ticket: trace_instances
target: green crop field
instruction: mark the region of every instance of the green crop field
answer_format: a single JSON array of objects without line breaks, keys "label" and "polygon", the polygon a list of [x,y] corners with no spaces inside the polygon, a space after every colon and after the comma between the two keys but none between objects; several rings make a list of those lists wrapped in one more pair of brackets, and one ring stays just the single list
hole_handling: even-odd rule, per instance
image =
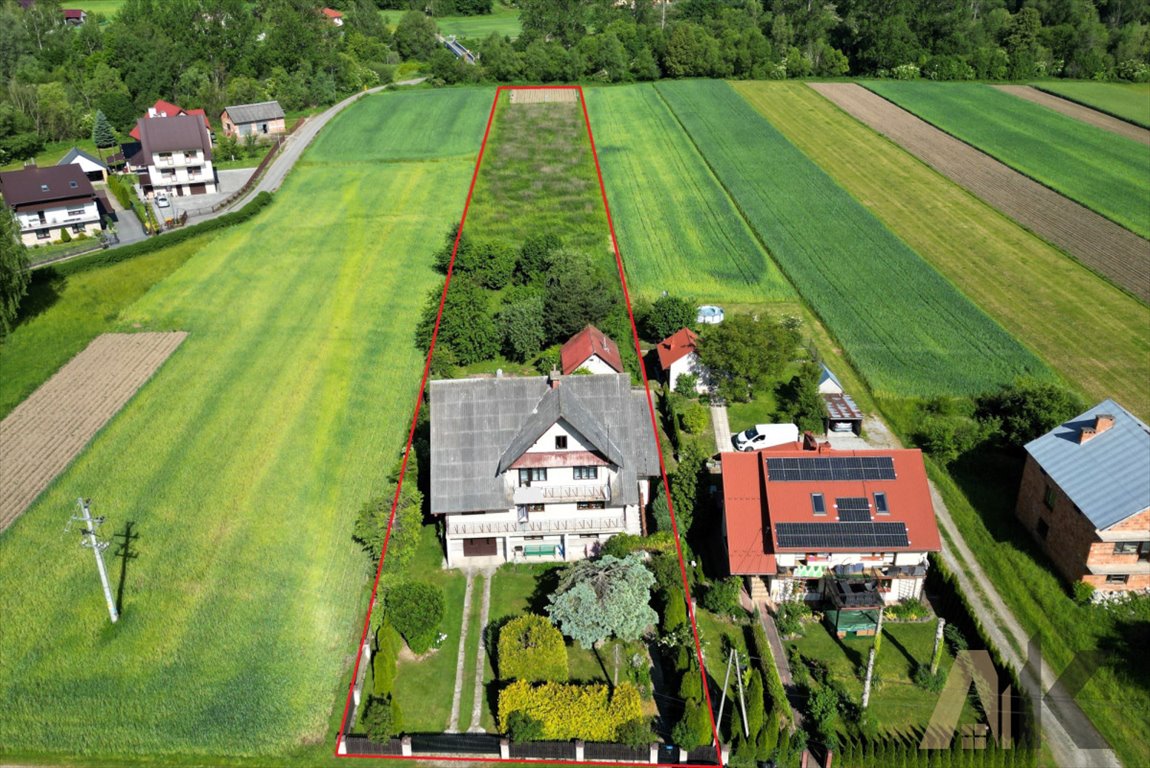
[{"label": "green crop field", "polygon": [[1142,236],[1150,237],[1150,156],[1143,145],[982,84],[872,81],[865,86],[928,122],[987,153],[1002,162]]},{"label": "green crop field", "polygon": [[[437,279],[429,257],[462,207],[484,123],[489,91],[454,90],[370,97],[337,119],[263,214],[217,236],[120,316],[120,329],[185,329],[190,335],[180,349],[58,480],[0,539],[1,699],[0,753],[4,758],[138,760],[218,763],[212,756],[283,758],[329,755],[332,718],[341,714],[371,569],[350,536],[356,509],[384,485],[384,474],[404,443],[423,360],[410,342],[424,296]],[[79,495],[91,497],[94,514],[107,515],[106,535],[132,523],[137,536],[123,583],[123,617],[110,627],[89,553],[60,533]],[[386,141],[390,151],[371,150],[371,162],[345,162],[344,144],[358,141],[361,150]],[[454,122],[424,122],[419,112],[446,106],[460,115]],[[436,137],[454,156],[422,161]],[[124,561],[110,559],[115,588]]]},{"label": "green crop field", "polygon": [[1150,83],[1111,83],[1091,81],[1073,81],[1051,80],[1033,84],[1039,89],[1095,109],[1135,124],[1150,128]]},{"label": "green crop field", "polygon": [[579,101],[511,104],[509,91],[501,94],[465,228],[472,236],[499,239],[518,245],[530,236],[545,233],[560,235],[566,245],[579,248],[598,255],[611,250],[608,228],[588,137],[584,114]]},{"label": "green crop field", "polygon": [[767,254],[652,85],[585,90],[589,112],[620,251],[632,290],[654,300],[665,290],[703,302],[795,300],[794,291]]},{"label": "green crop field", "polygon": [[1114,287],[852,118],[804,85],[791,83],[747,83],[736,83],[735,88],[796,145],[962,291],[1040,355],[1068,381],[1081,388],[1094,402],[1111,396],[1144,417],[1150,416],[1150,394],[1144,384],[1150,379],[1150,308]]},{"label": "green crop field", "polygon": [[784,272],[830,330],[876,395],[925,396],[940,394],[966,394],[982,391],[1022,374],[1048,375],[1043,364],[960,292],[776,130],[726,83],[702,81],[665,82],[656,86]]}]

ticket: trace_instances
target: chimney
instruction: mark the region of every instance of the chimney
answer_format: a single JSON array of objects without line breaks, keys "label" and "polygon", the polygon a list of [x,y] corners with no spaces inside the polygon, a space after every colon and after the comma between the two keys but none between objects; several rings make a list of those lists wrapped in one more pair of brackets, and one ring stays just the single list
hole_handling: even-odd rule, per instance
[{"label": "chimney", "polygon": [[557,368],[553,368],[548,377],[549,384],[551,389],[557,389],[560,384],[560,372]]},{"label": "chimney", "polygon": [[802,450],[807,451],[818,451],[818,443],[816,438],[812,432],[808,430],[809,431],[804,431],[802,439]]},{"label": "chimney", "polygon": [[1100,414],[1097,415],[1093,426],[1082,427],[1079,436],[1079,444],[1083,444],[1111,428],[1115,422],[1113,414]]},{"label": "chimney", "polygon": [[822,454],[832,452],[832,447],[828,440],[818,444],[818,453]]}]

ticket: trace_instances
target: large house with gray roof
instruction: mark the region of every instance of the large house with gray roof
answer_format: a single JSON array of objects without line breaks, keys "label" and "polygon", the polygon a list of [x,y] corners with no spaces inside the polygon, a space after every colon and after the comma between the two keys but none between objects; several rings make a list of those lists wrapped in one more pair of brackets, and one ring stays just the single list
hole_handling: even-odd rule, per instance
[{"label": "large house with gray roof", "polygon": [[590,556],[615,533],[644,533],[643,514],[649,499],[651,479],[659,475],[659,458],[646,391],[632,389],[628,375],[561,376],[556,373],[546,377],[497,377],[433,381],[430,387],[430,511],[444,518],[447,567],[493,564],[517,560],[574,560]]},{"label": "large house with gray roof", "polygon": [[174,196],[204,194],[214,194],[217,190],[212,160],[211,139],[203,117],[190,114],[166,117],[141,118],[137,123],[147,172],[138,177],[145,192],[163,192]]},{"label": "large house with gray roof", "polygon": [[1027,458],[1015,512],[1069,582],[1084,581],[1102,592],[1150,589],[1150,428],[1116,402],[1108,399],[1026,445]]},{"label": "large house with gray roof", "polygon": [[258,103],[228,106],[221,114],[220,119],[225,134],[241,138],[251,135],[269,138],[286,133],[285,114],[278,101],[267,101]]}]

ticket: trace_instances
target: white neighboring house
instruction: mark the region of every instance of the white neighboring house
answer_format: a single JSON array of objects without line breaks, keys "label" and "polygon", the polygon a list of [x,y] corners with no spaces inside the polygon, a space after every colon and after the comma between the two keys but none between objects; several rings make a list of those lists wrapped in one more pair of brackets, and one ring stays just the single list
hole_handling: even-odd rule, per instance
[{"label": "white neighboring house", "polygon": [[667,383],[673,391],[678,391],[677,384],[679,377],[685,374],[690,374],[697,377],[694,388],[697,393],[703,394],[709,391],[710,384],[706,369],[701,365],[697,352],[697,335],[688,328],[683,328],[657,344],[656,355],[663,381]]},{"label": "white neighboring house", "polygon": [[50,243],[60,239],[61,230],[66,230],[72,235],[96,235],[101,231],[100,214],[94,189],[81,168],[74,163],[46,168],[30,167],[21,170],[0,173],[0,190],[5,202],[15,215],[23,244],[30,246]]},{"label": "white neighboring house", "polygon": [[569,339],[561,348],[560,357],[563,375],[569,375],[581,369],[592,374],[607,374],[624,373],[624,368],[617,345],[604,333],[593,326],[589,325]]},{"label": "white neighboring house", "polygon": [[90,181],[105,181],[107,176],[107,165],[101,160],[75,147],[74,147],[55,164],[59,166],[71,164],[79,166]]},{"label": "white neighboring house", "polygon": [[140,181],[145,191],[165,192],[170,196],[179,196],[216,193],[217,189],[213,166],[210,135],[201,116],[188,115],[139,119],[137,126],[141,139],[142,149],[141,153],[147,165],[146,175],[141,174]]},{"label": "white neighboring house", "polygon": [[430,388],[430,513],[444,516],[447,567],[490,565],[515,560],[565,561],[592,555],[615,533],[641,534],[651,479],[659,475],[658,452],[645,391],[632,389],[625,373],[588,376],[504,377],[433,381]]},{"label": "white neighboring house", "polygon": [[836,394],[840,395],[844,394],[844,390],[841,384],[837,378],[824,363],[818,384],[818,390],[820,394]]}]

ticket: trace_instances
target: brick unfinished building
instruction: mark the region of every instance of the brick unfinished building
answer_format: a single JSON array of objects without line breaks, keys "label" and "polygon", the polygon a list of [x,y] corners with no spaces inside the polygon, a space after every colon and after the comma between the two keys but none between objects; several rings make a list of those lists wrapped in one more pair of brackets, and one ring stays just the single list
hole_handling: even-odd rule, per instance
[{"label": "brick unfinished building", "polygon": [[1104,592],[1150,588],[1150,428],[1112,400],[1108,399],[1026,445],[1027,457],[1016,509],[1017,514],[1063,575],[1071,582],[1083,581]]}]

